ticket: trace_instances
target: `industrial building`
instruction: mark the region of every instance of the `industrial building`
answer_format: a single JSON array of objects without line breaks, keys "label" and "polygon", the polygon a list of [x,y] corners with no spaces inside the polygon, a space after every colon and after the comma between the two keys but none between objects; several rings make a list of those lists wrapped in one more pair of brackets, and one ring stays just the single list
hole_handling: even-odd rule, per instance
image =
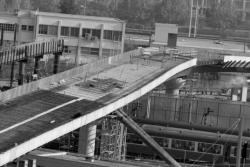
[{"label": "industrial building", "polygon": [[0,29],[3,30],[3,46],[7,47],[16,44],[54,39],[64,39],[65,43],[64,52],[68,55],[65,58],[73,60],[77,64],[83,64],[96,59],[123,53],[123,48],[125,29],[125,22],[121,20],[113,18],[99,17],[54,13],[21,10],[14,13],[0,13]]}]

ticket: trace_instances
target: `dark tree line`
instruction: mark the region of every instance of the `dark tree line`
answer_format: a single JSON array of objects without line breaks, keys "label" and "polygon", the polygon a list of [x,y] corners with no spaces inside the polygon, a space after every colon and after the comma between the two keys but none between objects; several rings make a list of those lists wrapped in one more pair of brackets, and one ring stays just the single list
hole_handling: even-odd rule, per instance
[{"label": "dark tree line", "polygon": [[[91,0],[93,1],[87,0],[20,0],[20,9],[30,9],[48,12],[58,12],[70,14],[83,14],[97,16],[101,16],[116,17],[127,21],[127,24],[137,24],[147,26],[152,26],[156,22],[166,23],[170,23],[182,25],[188,25],[191,5],[189,0]],[[229,0],[222,0],[220,4],[216,3],[218,1],[214,1],[211,6],[207,11],[206,14],[205,22],[207,26],[219,29],[223,32],[227,29],[234,29],[238,25],[240,21],[239,16],[234,6],[231,5]],[[13,7],[16,0],[0,0],[0,10],[8,10]]]}]

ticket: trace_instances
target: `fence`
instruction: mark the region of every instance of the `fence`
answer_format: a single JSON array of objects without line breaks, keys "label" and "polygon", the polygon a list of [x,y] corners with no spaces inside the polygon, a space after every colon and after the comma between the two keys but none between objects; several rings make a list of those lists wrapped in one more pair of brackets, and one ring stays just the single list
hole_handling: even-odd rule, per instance
[{"label": "fence", "polygon": [[121,64],[128,63],[130,60],[131,55],[137,56],[141,54],[139,49],[131,51],[125,53],[114,56],[101,59],[92,63],[87,64],[68,70],[48,77],[40,79],[41,80],[31,82],[21,86],[0,93],[0,102],[4,102],[23,95],[36,91],[40,89],[48,89],[62,80],[66,80],[70,78],[75,77],[78,75],[83,78],[96,74],[104,70]]},{"label": "fence", "polygon": [[[191,97],[171,97],[169,96],[155,94],[151,96],[150,109],[150,119],[157,121],[161,121],[172,122],[170,121],[206,126],[220,128],[224,128],[226,129],[231,127],[240,117],[242,112],[243,119],[245,119],[244,124],[244,129],[249,131],[250,123],[250,105],[239,102],[226,101],[217,99],[189,98]],[[131,111],[135,103],[140,103],[140,109],[137,108],[135,115],[139,118],[145,118],[147,110],[148,101],[146,96],[139,100],[133,104],[131,104]],[[210,111],[208,114],[208,110]]]},{"label": "fence", "polygon": [[182,52],[195,51],[197,51],[197,55],[193,56],[198,58],[198,61],[202,61],[219,60],[223,60],[224,58],[224,56],[232,55],[235,56],[243,56],[250,57],[250,53],[248,52],[244,53],[243,51],[241,52],[237,50],[233,51],[235,50],[216,49],[206,48],[198,48],[182,47],[178,47],[178,50],[182,50]]}]

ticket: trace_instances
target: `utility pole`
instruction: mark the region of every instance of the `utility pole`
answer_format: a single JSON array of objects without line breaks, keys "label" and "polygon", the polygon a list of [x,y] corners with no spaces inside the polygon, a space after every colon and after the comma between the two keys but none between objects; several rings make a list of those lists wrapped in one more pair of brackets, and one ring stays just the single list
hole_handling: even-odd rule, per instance
[{"label": "utility pole", "polygon": [[196,37],[197,33],[198,20],[199,8],[199,4],[198,0],[197,0],[196,9],[195,23],[194,37]]},{"label": "utility pole", "polygon": [[[244,124],[244,120],[242,108],[242,105],[240,105],[240,121],[238,125],[239,128],[238,137],[237,153],[236,162],[236,167],[240,167],[241,165],[242,149],[242,141]],[[246,86],[242,86],[241,95],[241,102],[246,102],[247,100],[247,93],[248,87]]]},{"label": "utility pole", "polygon": [[243,128],[243,121],[244,123],[243,119],[244,120],[242,116],[242,115],[241,113],[240,121],[238,125],[239,129],[238,139],[237,150],[236,165],[236,167],[240,167],[241,165],[241,158],[242,154],[241,152],[242,148],[242,144]]},{"label": "utility pole", "polygon": [[246,0],[243,0],[243,4],[242,13],[242,21],[245,21],[246,17]]},{"label": "utility pole", "polygon": [[190,20],[189,29],[189,33],[188,37],[190,38],[191,37],[192,25],[193,11],[193,0],[191,0],[190,9]]}]

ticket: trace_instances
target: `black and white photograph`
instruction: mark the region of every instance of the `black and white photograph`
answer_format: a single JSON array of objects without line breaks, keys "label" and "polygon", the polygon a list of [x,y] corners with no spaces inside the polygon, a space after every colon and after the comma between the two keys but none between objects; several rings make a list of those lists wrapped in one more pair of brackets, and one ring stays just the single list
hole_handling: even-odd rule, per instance
[{"label": "black and white photograph", "polygon": [[0,167],[250,167],[250,0],[0,0]]}]

